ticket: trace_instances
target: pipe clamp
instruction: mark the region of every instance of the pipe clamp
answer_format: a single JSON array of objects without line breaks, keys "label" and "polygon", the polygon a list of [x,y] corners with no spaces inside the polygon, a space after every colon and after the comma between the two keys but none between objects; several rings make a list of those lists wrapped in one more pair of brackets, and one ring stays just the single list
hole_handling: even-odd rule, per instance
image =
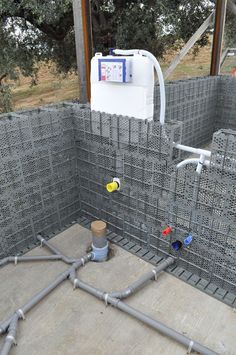
[{"label": "pipe clamp", "polygon": [[18,313],[22,319],[25,320],[25,318],[26,320],[25,315],[22,309],[18,309],[17,311],[17,315]]},{"label": "pipe clamp", "polygon": [[189,344],[189,346],[187,352],[188,354],[191,353],[194,343],[195,342],[191,340]]},{"label": "pipe clamp", "polygon": [[156,270],[154,269],[151,271],[153,272],[155,281],[157,281],[157,276],[158,274]]},{"label": "pipe clamp", "polygon": [[14,264],[17,265],[17,256],[15,256],[14,260]]},{"label": "pipe clamp", "polygon": [[104,294],[104,299],[106,307],[108,306],[108,300],[109,294],[107,293]]},{"label": "pipe clamp", "polygon": [[73,290],[77,289],[76,288],[78,279],[76,277],[73,282]]},{"label": "pipe clamp", "polygon": [[17,343],[15,337],[9,334],[6,336],[7,341],[8,340],[11,340],[14,344],[15,346]]},{"label": "pipe clamp", "polygon": [[46,240],[43,238],[41,238],[40,243],[41,241],[40,246],[41,248],[43,246],[43,242]]},{"label": "pipe clamp", "polygon": [[83,257],[81,258],[82,266],[86,265],[85,264],[85,259]]}]

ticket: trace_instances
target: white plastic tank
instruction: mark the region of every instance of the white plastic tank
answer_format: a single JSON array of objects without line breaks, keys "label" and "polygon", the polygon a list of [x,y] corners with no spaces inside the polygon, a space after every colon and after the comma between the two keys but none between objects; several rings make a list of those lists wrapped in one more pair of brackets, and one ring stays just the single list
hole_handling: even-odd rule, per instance
[{"label": "white plastic tank", "polygon": [[104,56],[100,53],[98,53],[91,59],[91,109],[97,111],[126,116],[133,117],[140,119],[144,119],[153,120],[153,105],[154,83],[154,68],[150,59],[140,54],[136,54],[132,56]]}]

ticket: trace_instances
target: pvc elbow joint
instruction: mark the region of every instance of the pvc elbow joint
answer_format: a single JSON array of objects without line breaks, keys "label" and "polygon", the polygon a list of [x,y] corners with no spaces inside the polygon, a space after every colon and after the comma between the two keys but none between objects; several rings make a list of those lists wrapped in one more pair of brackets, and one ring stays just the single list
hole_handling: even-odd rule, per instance
[{"label": "pvc elbow joint", "polygon": [[115,191],[119,191],[120,189],[120,179],[118,178],[113,178],[113,181],[108,183],[106,186],[107,191],[110,193],[114,192]]},{"label": "pvc elbow joint", "polygon": [[102,262],[107,260],[108,254],[108,242],[105,247],[101,248],[99,248],[95,247],[92,243],[92,245],[91,260],[93,261]]}]

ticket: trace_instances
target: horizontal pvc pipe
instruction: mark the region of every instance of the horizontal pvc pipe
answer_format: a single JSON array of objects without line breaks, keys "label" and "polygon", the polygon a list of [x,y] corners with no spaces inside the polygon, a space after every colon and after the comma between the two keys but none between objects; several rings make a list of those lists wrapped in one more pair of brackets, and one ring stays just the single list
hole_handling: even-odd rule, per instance
[{"label": "horizontal pvc pipe", "polygon": [[110,304],[115,307],[137,319],[161,333],[186,346],[189,352],[192,350],[196,351],[203,355],[219,355],[219,354],[198,343],[187,337],[158,321],[150,317],[136,309],[130,306],[116,298],[112,297],[108,294],[80,280],[76,279],[76,287],[80,288],[99,299],[103,299],[107,304]]},{"label": "horizontal pvc pipe", "polygon": [[144,287],[147,282],[154,279],[164,270],[169,266],[173,264],[175,260],[171,257],[168,257],[167,259],[162,262],[155,268],[151,271],[147,273],[142,276],[136,281],[123,290],[115,292],[110,293],[109,295],[116,298],[123,299],[133,294],[143,287]]},{"label": "horizontal pvc pipe", "polygon": [[164,80],[163,74],[159,63],[156,58],[153,54],[145,50],[141,50],[137,49],[129,50],[116,49],[112,51],[118,55],[129,55],[138,54],[143,55],[149,58],[152,62],[156,71],[158,77],[160,89],[160,124],[164,126],[165,121],[166,101],[165,89]]},{"label": "horizontal pvc pipe", "polygon": [[26,262],[43,261],[47,261],[62,260],[64,256],[60,255],[50,255],[48,256],[13,256],[7,257],[1,260],[0,263],[0,267],[3,266],[7,265],[8,263],[12,263],[12,262],[16,264],[19,262]]},{"label": "horizontal pvc pipe", "polygon": [[5,340],[3,346],[1,350],[0,355],[8,355],[10,352],[11,348],[13,344],[16,344],[16,336],[18,320],[19,317],[16,313],[12,318],[9,328],[8,333],[5,338]]},{"label": "horizontal pvc pipe", "polygon": [[191,147],[180,144],[173,143],[173,146],[178,149],[188,152],[201,155],[202,154],[208,157],[212,156],[211,155],[211,151],[198,148]]},{"label": "horizontal pvc pipe", "polygon": [[[186,159],[177,164],[177,169],[181,168],[187,165],[188,164],[198,164],[199,162],[199,158],[190,158]],[[210,162],[209,160],[205,160],[202,164],[208,166],[209,166]]]},{"label": "horizontal pvc pipe", "polygon": [[25,262],[40,261],[44,261],[61,260],[62,258],[62,256],[60,255],[48,255],[44,256],[23,256],[9,257],[9,261],[12,262]]},{"label": "horizontal pvc pipe", "polygon": [[68,264],[71,264],[75,262],[76,261],[75,259],[71,259],[67,257],[57,248],[49,243],[40,235],[38,235],[37,238],[41,243],[41,244],[46,246],[51,252],[62,257],[61,260]]},{"label": "horizontal pvc pipe", "polygon": [[150,317],[136,309],[132,307],[121,301],[117,302],[117,300],[112,298],[113,297],[108,297],[108,303],[109,303],[124,312],[135,318],[156,330],[162,334],[169,337],[187,347],[189,354],[192,350],[198,352],[203,355],[219,355],[219,354],[185,336],[160,322]]}]

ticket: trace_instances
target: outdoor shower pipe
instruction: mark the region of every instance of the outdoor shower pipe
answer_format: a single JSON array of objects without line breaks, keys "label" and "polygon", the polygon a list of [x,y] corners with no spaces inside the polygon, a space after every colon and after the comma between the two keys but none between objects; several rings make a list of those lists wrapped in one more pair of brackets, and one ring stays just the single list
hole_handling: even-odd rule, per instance
[{"label": "outdoor shower pipe", "polygon": [[181,150],[192,153],[196,154],[201,155],[201,154],[207,157],[210,157],[211,155],[211,151],[203,149],[197,148],[192,147],[180,144],[174,143],[173,141],[173,146],[178,149]]},{"label": "outdoor shower pipe", "polygon": [[138,310],[128,305],[119,299],[111,296],[111,295],[82,281],[78,277],[74,281],[74,286],[83,290],[89,293],[99,299],[105,301],[106,305],[110,304],[111,305],[128,314],[134,318],[151,327],[159,332],[164,335],[169,337],[187,347],[189,354],[192,350],[198,352],[203,355],[219,355],[219,354],[211,350],[199,343],[172,329],[160,322],[150,317]]},{"label": "outdoor shower pipe", "polygon": [[[177,164],[177,169],[181,168],[187,165],[188,164],[199,164],[199,158],[189,158],[187,159],[186,159]],[[204,162],[201,162],[201,165],[204,165],[209,166],[210,162],[209,160],[204,160]]]},{"label": "outdoor shower pipe", "polygon": [[142,276],[136,281],[123,290],[115,292],[111,292],[109,295],[112,297],[122,299],[126,298],[134,293],[143,287],[144,287],[147,282],[154,279],[156,280],[157,276],[164,270],[169,266],[173,264],[175,260],[171,257],[168,257],[156,267],[154,269],[147,273]]},{"label": "outdoor shower pipe", "polygon": [[210,165],[210,161],[205,159],[207,158],[205,157],[211,157],[211,151],[202,149],[196,148],[191,147],[180,144],[173,143],[173,146],[178,149],[188,152],[200,155],[200,157],[198,158],[192,158],[186,159],[177,164],[177,169],[181,168],[187,165],[188,164],[197,164],[196,172],[200,175],[202,170],[203,165],[208,166]]},{"label": "outdoor shower pipe", "polygon": [[160,124],[164,126],[165,120],[166,100],[165,90],[164,79],[162,71],[159,63],[154,55],[149,52],[145,50],[134,49],[130,50],[114,49],[113,52],[118,55],[130,55],[139,54],[145,56],[151,60],[153,64],[157,74],[159,82],[160,88]]}]

